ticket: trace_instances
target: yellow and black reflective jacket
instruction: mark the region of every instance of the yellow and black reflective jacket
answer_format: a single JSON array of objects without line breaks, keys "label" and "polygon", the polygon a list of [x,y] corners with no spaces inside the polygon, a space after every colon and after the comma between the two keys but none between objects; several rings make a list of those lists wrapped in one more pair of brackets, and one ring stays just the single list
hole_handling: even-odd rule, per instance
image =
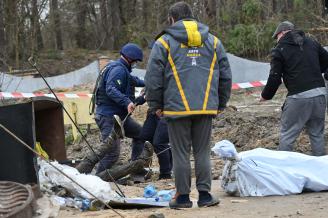
[{"label": "yellow and black reflective jacket", "polygon": [[231,69],[223,46],[220,40],[211,34],[210,34],[207,26],[196,21],[188,19],[179,21],[165,30],[161,36],[156,41],[152,49],[149,60],[145,77],[146,91],[146,97],[149,107],[153,109],[162,109],[165,117],[176,117],[205,114],[210,115],[216,115],[218,111],[224,109],[231,93]]}]

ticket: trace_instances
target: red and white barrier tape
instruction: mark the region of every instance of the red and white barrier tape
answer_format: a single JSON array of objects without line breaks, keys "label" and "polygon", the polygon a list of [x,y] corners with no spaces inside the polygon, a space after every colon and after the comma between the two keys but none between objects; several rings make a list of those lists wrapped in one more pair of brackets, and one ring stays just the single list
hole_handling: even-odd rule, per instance
[{"label": "red and white barrier tape", "polygon": [[[53,94],[35,93],[31,93],[13,92],[0,92],[0,98],[26,98],[37,97],[41,96],[50,97],[54,98]],[[232,90],[235,90],[249,88],[260,87],[265,86],[267,81],[253,81],[255,82],[237,83],[232,84]],[[56,93],[57,97],[60,98],[91,98],[93,94],[81,93]]]},{"label": "red and white barrier tape", "polygon": [[265,80],[263,81],[256,81],[250,82],[240,83],[236,83],[232,84],[232,90],[235,90],[248,88],[261,87],[266,85],[267,81]]},{"label": "red and white barrier tape", "polygon": [[[0,98],[24,98],[39,97],[41,96],[46,97],[50,97],[54,98],[54,96],[53,94],[37,93],[31,93],[13,92],[0,92]],[[60,98],[91,98],[92,96],[92,94],[82,93],[56,93],[57,97]]]}]

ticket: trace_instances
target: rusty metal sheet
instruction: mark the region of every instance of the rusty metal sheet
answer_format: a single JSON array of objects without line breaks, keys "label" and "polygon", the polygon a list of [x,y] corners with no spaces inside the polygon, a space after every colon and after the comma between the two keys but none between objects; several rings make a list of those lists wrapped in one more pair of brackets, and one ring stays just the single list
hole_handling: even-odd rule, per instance
[{"label": "rusty metal sheet", "polygon": [[65,140],[63,116],[63,111],[59,103],[55,99],[44,97],[38,97],[36,98],[32,98],[33,104],[34,105],[35,123],[36,141],[40,142],[42,147],[48,154],[51,159],[61,161],[67,159],[65,147]]},{"label": "rusty metal sheet", "polygon": [[[36,142],[40,142],[41,146],[48,154],[51,160],[52,159],[60,161],[67,159],[66,154],[63,115],[63,111],[60,104],[55,99],[47,97],[35,97],[23,102],[9,104],[0,107],[0,123],[5,126],[30,146],[34,147]],[[0,130],[0,180],[10,181],[14,181],[25,184],[30,183],[38,183],[35,162],[35,155],[22,146],[19,142],[2,130]]]}]

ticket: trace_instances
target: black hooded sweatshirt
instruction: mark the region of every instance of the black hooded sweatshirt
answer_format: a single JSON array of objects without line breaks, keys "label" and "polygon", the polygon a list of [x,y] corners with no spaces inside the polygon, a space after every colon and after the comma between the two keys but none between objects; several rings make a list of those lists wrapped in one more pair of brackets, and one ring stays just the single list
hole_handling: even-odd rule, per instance
[{"label": "black hooded sweatshirt", "polygon": [[325,86],[322,74],[328,67],[328,52],[316,41],[308,37],[306,37],[303,31],[295,30],[287,33],[280,39],[276,47],[271,52],[271,69],[267,83],[262,93],[262,97],[267,100],[272,99],[283,80],[288,92],[287,96],[296,94],[316,88]]}]

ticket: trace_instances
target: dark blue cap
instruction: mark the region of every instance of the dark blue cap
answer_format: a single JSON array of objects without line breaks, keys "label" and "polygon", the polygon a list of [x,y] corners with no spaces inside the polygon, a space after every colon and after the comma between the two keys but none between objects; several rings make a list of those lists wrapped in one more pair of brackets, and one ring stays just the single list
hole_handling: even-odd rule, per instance
[{"label": "dark blue cap", "polygon": [[142,61],[143,59],[143,53],[140,47],[137,45],[133,43],[129,43],[125,45],[121,48],[120,54],[129,59],[132,61]]}]

